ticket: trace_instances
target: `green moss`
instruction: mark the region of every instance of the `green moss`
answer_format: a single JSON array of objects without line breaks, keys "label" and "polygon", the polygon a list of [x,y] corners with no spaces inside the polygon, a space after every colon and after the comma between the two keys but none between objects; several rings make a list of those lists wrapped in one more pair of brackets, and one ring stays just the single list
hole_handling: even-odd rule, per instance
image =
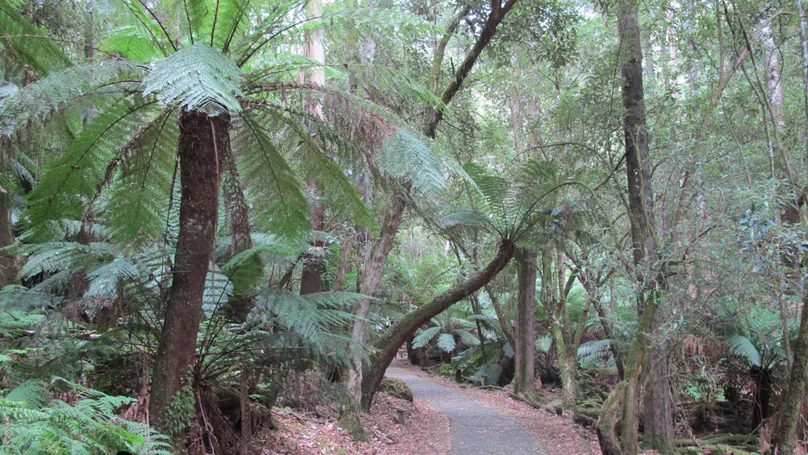
[{"label": "green moss", "polygon": [[385,377],[381,382],[378,391],[388,395],[412,402],[413,400],[413,392],[405,382],[397,379]]}]

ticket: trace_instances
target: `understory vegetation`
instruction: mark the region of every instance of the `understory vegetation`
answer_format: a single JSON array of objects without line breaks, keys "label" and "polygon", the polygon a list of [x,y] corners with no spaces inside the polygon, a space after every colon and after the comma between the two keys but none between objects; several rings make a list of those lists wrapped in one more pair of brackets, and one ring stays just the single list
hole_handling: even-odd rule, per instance
[{"label": "understory vegetation", "polygon": [[808,451],[808,311],[808,81],[808,17],[801,0],[643,0],[367,0],[0,0],[0,454],[259,454],[274,428],[273,411],[324,410],[356,440],[368,439],[361,421],[381,392],[413,400],[383,374],[397,356],[465,385],[508,391],[511,397],[595,430],[603,455],[635,455],[648,449],[663,453],[798,454]]}]

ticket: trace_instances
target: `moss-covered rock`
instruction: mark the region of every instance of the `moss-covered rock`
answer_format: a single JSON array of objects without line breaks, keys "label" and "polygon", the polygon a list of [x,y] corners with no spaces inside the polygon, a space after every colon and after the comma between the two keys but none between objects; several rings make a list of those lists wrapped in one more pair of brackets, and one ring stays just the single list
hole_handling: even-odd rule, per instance
[{"label": "moss-covered rock", "polygon": [[413,392],[405,382],[397,379],[385,377],[381,382],[378,391],[388,395],[412,402],[413,400]]}]

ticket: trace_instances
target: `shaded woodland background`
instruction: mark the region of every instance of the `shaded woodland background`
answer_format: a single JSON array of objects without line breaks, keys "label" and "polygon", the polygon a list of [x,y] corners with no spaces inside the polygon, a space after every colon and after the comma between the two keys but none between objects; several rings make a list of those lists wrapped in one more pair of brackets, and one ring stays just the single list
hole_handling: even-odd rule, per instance
[{"label": "shaded woodland background", "polygon": [[0,282],[0,404],[2,453],[259,453],[255,436],[272,432],[272,407],[304,408],[330,402],[340,425],[356,439],[366,437],[360,416],[371,409],[389,363],[404,349],[412,362],[462,383],[507,388],[513,397],[596,429],[602,453],[634,455],[644,448],[675,453],[803,453],[808,338],[805,281],[808,163],[808,21],[801,1],[583,1],[571,0],[413,1],[137,0],[0,0]]}]

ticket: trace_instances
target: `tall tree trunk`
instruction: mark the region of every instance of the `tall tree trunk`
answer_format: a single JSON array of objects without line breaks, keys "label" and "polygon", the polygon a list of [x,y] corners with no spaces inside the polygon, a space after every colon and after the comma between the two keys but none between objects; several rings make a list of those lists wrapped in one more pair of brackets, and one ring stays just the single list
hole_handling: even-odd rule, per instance
[{"label": "tall tree trunk", "polygon": [[[638,293],[638,309],[640,313],[640,322],[627,357],[624,386],[614,388],[613,395],[605,404],[601,414],[607,417],[600,420],[598,426],[598,434],[604,454],[636,455],[638,451],[638,417],[640,410],[640,378],[643,362],[649,341],[647,331],[656,332],[657,311],[661,302],[660,289],[663,285],[661,273],[652,269],[649,276],[643,276],[641,271],[649,265],[656,267],[658,261],[657,244],[653,226],[653,195],[652,191],[648,140],[645,119],[642,67],[642,51],[636,3],[631,0],[617,0],[617,21],[621,52],[621,72],[623,83],[621,95],[624,108],[624,125],[630,220],[634,261],[638,275],[635,281]],[[666,428],[650,429],[648,426],[669,425],[671,421],[670,415],[662,415],[657,419],[649,418],[645,419],[645,430],[661,437],[656,444],[668,445],[672,442],[664,439],[673,432]],[[615,452],[615,421],[609,419],[618,408],[622,408],[623,426],[617,452]],[[648,378],[648,382],[665,390],[669,389],[667,377],[658,377],[654,368]],[[667,400],[670,394],[662,394],[658,399]],[[656,402],[654,407],[665,407]]]},{"label": "tall tree trunk", "polygon": [[[300,291],[302,295],[324,291],[322,279],[325,255],[325,240],[318,237],[312,244],[314,251],[304,255]],[[324,189],[310,177],[308,185],[312,199],[310,205],[312,229],[321,232],[325,230],[325,207],[321,197]],[[305,31],[305,56],[323,65],[325,61],[322,34],[322,30],[318,28]],[[307,81],[321,87],[325,85],[325,74],[323,66],[315,66],[307,71],[306,76]],[[307,101],[306,110],[319,119],[323,120],[322,104],[314,93]],[[322,16],[322,5],[321,0],[308,0],[305,14],[309,18],[318,18]]]},{"label": "tall tree trunk", "polygon": [[560,245],[557,252],[555,286],[558,290],[555,308],[549,314],[551,327],[556,345],[558,362],[562,383],[562,400],[565,407],[574,406],[577,396],[576,378],[577,368],[576,349],[573,343],[572,330],[566,306],[566,298],[573,282],[566,279],[566,256]]},{"label": "tall tree trunk", "polygon": [[[370,296],[374,295],[382,276],[387,257],[392,249],[395,237],[402,220],[407,201],[402,196],[397,194],[393,199],[383,222],[378,240],[374,246],[370,256],[360,271],[359,278],[359,292]],[[368,344],[370,334],[369,318],[372,300],[360,300],[357,305],[355,313],[358,319],[354,322],[352,330],[352,343],[360,345]],[[348,389],[357,401],[361,400],[363,377],[362,359],[358,353],[352,359],[354,366],[349,372],[347,385]]]},{"label": "tall tree trunk", "polygon": [[[644,406],[644,433],[645,439],[652,447],[662,450],[666,450],[672,446],[674,438],[673,425],[673,406],[669,380],[669,370],[667,362],[664,342],[652,338],[648,353],[648,361],[647,379],[645,383]],[[652,333],[657,334],[662,324],[662,312],[655,311],[651,325]]]},{"label": "tall tree trunk", "polygon": [[180,119],[181,129],[179,147],[181,194],[179,235],[176,251],[172,285],[169,291],[165,312],[165,319],[155,362],[150,408],[151,417],[158,429],[166,430],[166,413],[178,391],[184,386],[195,357],[197,337],[202,316],[202,303],[206,277],[208,272],[216,231],[220,174],[219,157],[225,147],[229,146],[230,117],[224,114],[213,118],[198,112],[182,112]]},{"label": "tall tree trunk", "polygon": [[[790,455],[794,454],[797,437],[797,429],[800,418],[800,412],[806,389],[806,370],[808,370],[808,312],[805,308],[808,304],[808,292],[803,291],[803,303],[797,340],[794,346],[794,358],[791,368],[788,386],[784,401],[782,415],[776,436],[776,444],[781,455]],[[808,157],[808,18],[801,0],[797,0],[796,4],[800,18],[799,24],[800,28],[799,38],[802,60],[803,104],[805,119],[803,135],[806,158]]]},{"label": "tall tree trunk", "polygon": [[534,392],[535,380],[534,364],[535,360],[535,301],[537,269],[536,270],[537,250],[533,248],[524,249],[520,248],[515,253],[518,266],[518,299],[516,315],[515,365],[514,392],[530,395]]},{"label": "tall tree trunk", "polygon": [[387,368],[396,355],[399,349],[419,328],[454,304],[462,300],[477,291],[488,283],[506,266],[513,256],[514,252],[514,244],[510,241],[502,241],[496,255],[485,268],[471,275],[468,279],[438,295],[429,302],[408,313],[405,317],[386,331],[375,345],[379,355],[363,377],[361,406],[363,410],[369,410],[374,396]]},{"label": "tall tree trunk", "polygon": [[[0,248],[4,248],[14,243],[13,226],[11,215],[12,206],[11,203],[11,197],[4,188],[0,193]],[[17,261],[15,255],[5,251],[0,251],[0,287],[18,283],[18,270]],[[12,155],[12,144],[10,139],[6,138],[0,138],[0,172],[5,173],[9,172],[9,165]]]}]

